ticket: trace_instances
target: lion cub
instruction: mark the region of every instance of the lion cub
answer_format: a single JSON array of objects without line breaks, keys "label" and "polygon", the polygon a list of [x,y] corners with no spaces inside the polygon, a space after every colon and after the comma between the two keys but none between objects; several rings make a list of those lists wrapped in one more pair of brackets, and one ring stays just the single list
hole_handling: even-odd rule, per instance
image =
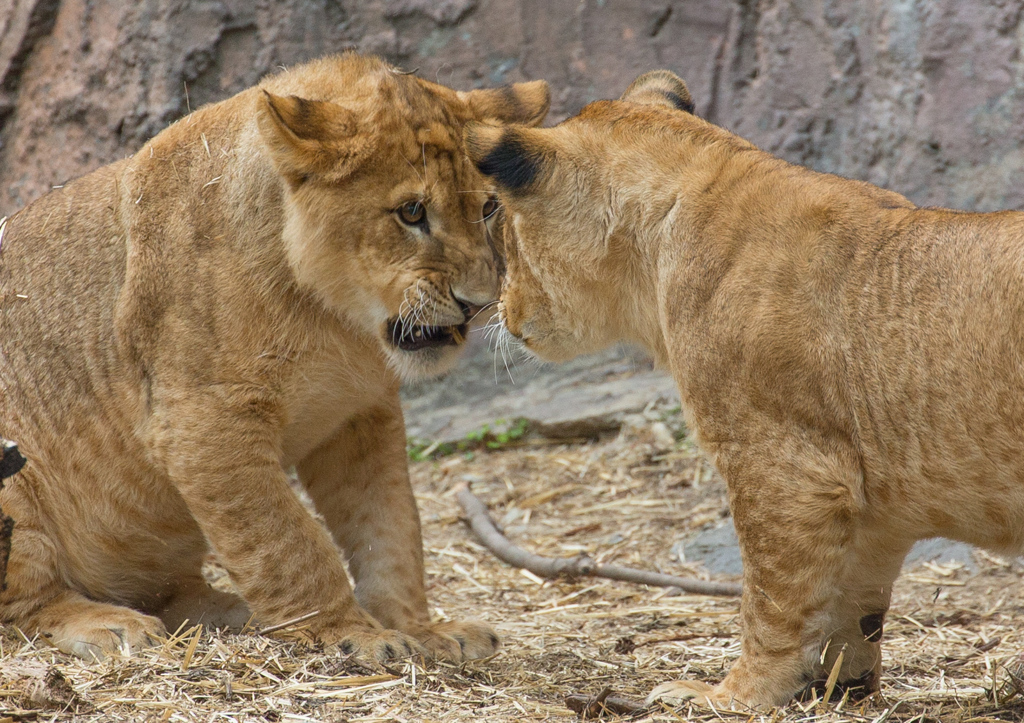
[{"label": "lion cub", "polygon": [[685,84],[666,70],[639,76],[619,101],[593,102],[578,116],[550,129],[467,127],[467,147],[478,168],[501,186],[508,271],[499,309],[507,331],[538,357],[561,361],[623,340],[643,345],[674,374],[692,428],[726,480],[744,562],[743,653],[720,685],[684,681],[659,686],[654,695],[740,706],[779,705],[836,669],[840,685],[868,692],[878,689],[883,621],[902,560],[915,540],[939,535],[1013,554],[1021,552],[1024,536],[1024,213],[981,214],[917,208],[898,193],[793,166],[694,116]]},{"label": "lion cub", "polygon": [[[30,462],[0,493],[0,507],[16,521],[6,589],[0,596],[0,619],[46,636],[61,649],[92,659],[145,646],[186,619],[210,625],[242,625],[252,613],[262,626],[316,614],[304,624],[323,641],[372,659],[421,652],[455,661],[492,655],[499,641],[480,623],[432,623],[427,612],[419,519],[408,477],[398,375],[436,374],[454,361],[474,309],[497,297],[499,264],[490,234],[496,205],[486,182],[463,154],[462,127],[468,121],[536,123],[547,113],[548,89],[542,81],[462,94],[398,71],[378,59],[346,54],[295,67],[223,102],[200,109],[166,129],[134,155],[57,189],[15,215],[5,224],[0,262],[0,435],[16,439]],[[200,571],[211,547],[243,597],[210,589]],[[310,516],[290,487],[287,471],[293,465],[327,527]]]}]

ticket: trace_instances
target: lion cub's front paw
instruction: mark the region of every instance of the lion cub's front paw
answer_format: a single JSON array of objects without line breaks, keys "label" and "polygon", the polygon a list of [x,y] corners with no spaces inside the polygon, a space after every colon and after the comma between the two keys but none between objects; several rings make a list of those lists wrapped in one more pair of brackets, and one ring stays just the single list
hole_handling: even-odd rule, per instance
[{"label": "lion cub's front paw", "polygon": [[336,646],[343,654],[352,656],[357,661],[374,665],[396,659],[428,654],[415,638],[398,631],[382,629],[352,632],[342,635],[337,641]]},{"label": "lion cub's front paw", "polygon": [[412,633],[426,650],[431,658],[448,662],[458,662],[489,657],[497,652],[500,645],[499,638],[489,626],[478,622],[467,621],[429,624]]},{"label": "lion cub's front paw", "polygon": [[715,693],[715,687],[700,681],[680,680],[666,682],[656,686],[648,696],[645,703],[648,706],[657,701],[662,701],[672,706],[679,705],[686,701],[691,701],[699,705],[720,708],[728,708],[732,706],[733,701]]},{"label": "lion cub's front paw", "polygon": [[129,609],[103,605],[103,611],[90,611],[72,619],[51,631],[50,642],[62,651],[90,661],[99,661],[111,655],[129,656],[134,652],[157,645],[166,637],[166,628],[159,619]]}]

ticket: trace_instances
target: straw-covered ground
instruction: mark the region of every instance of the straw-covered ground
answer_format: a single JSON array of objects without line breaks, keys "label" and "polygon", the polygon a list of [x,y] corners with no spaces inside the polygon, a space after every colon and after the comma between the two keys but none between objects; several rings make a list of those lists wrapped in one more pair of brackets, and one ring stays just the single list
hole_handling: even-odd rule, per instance
[{"label": "straw-covered ground", "polygon": [[[472,721],[576,720],[564,703],[567,694],[595,695],[610,686],[613,695],[640,700],[656,683],[682,676],[719,681],[739,652],[738,600],[673,594],[666,590],[600,580],[545,581],[503,565],[471,538],[453,492],[467,480],[514,542],[541,554],[564,557],[587,551],[595,560],[684,575],[703,575],[701,567],[680,562],[674,543],[720,521],[727,513],[723,487],[686,442],[672,442],[673,416],[656,410],[647,413],[651,424],[632,425],[615,439],[570,445],[535,442],[414,463],[412,469],[423,517],[430,601],[437,618],[479,618],[494,624],[505,641],[495,658],[460,666],[401,662],[384,670],[366,670],[337,654],[307,644],[258,636],[217,634],[201,628],[182,629],[161,647],[129,658],[86,665],[8,628],[0,636],[0,720],[66,720]],[[977,575],[953,566],[921,565],[901,577],[886,630],[882,693],[863,703],[825,706],[813,702],[755,715],[660,707],[632,715],[633,720],[842,721],[1018,721],[1024,718],[1024,700],[1017,683],[1023,610],[1018,563],[979,554]]]}]

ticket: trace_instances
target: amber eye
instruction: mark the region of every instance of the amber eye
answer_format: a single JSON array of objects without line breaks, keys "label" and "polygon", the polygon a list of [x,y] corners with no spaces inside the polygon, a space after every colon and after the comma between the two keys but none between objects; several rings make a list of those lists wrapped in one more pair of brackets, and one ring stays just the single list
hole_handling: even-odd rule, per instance
[{"label": "amber eye", "polygon": [[402,222],[408,225],[414,226],[422,224],[426,219],[426,212],[425,205],[420,201],[409,201],[398,208],[397,212]]},{"label": "amber eye", "polygon": [[482,211],[483,219],[486,220],[490,218],[499,209],[499,204],[498,200],[492,197],[490,198],[484,203]]}]

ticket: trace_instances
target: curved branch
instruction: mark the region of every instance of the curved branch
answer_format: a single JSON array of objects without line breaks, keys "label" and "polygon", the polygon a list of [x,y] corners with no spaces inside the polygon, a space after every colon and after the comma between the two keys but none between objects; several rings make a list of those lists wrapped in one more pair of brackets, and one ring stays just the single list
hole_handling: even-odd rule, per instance
[{"label": "curved branch", "polygon": [[688,593],[718,596],[740,596],[742,591],[741,585],[734,583],[705,581],[691,578],[685,578],[612,565],[599,564],[585,554],[570,558],[548,558],[531,553],[511,543],[498,529],[489,515],[487,508],[470,490],[467,484],[458,489],[456,496],[466,515],[471,528],[486,548],[503,561],[515,567],[525,569],[538,576],[551,579],[563,577],[598,577],[628,582],[665,587],[677,587]]}]

